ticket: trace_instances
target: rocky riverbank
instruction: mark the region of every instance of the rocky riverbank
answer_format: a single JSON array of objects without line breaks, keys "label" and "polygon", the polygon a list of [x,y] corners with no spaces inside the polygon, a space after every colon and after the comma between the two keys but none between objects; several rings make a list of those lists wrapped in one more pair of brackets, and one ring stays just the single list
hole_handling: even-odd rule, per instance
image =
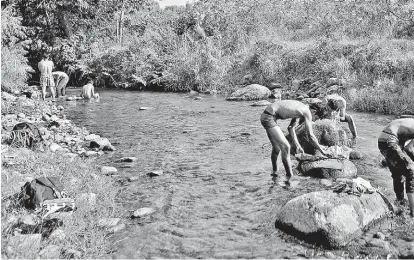
[{"label": "rocky riverbank", "polygon": [[[113,245],[108,242],[110,235],[127,227],[122,208],[117,201],[119,185],[113,175],[117,171],[115,167],[97,164],[95,159],[116,150],[109,140],[94,134],[90,134],[88,130],[76,126],[66,119],[63,106],[40,101],[38,92],[34,91],[28,95],[14,95],[7,93],[2,93],[2,191],[2,258],[101,258],[113,249]],[[69,200],[74,202],[75,207],[63,207],[64,212],[53,212],[50,207],[41,206],[34,209],[27,209],[21,204],[19,196],[24,185],[40,177],[57,177]]]}]

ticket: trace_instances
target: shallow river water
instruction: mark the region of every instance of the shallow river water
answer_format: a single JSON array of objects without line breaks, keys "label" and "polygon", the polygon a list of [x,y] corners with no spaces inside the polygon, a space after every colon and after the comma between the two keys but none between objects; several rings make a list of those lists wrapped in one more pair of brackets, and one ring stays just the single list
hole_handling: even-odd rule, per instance
[{"label": "shallow river water", "polygon": [[[110,257],[117,258],[296,258],[306,256],[308,250],[315,250],[313,246],[300,242],[274,228],[275,217],[280,207],[289,200],[299,195],[313,191],[327,189],[319,184],[319,180],[299,176],[299,185],[293,189],[289,189],[271,179],[270,144],[259,119],[264,107],[252,107],[250,102],[227,102],[223,97],[203,96],[203,100],[195,100],[183,94],[116,91],[100,91],[101,97],[99,102],[91,101],[64,102],[66,116],[80,126],[109,139],[118,150],[96,160],[101,165],[115,166],[122,177],[137,176],[138,180],[123,187],[120,199],[128,212],[120,212],[118,216],[128,217],[134,210],[143,207],[156,208],[156,213],[143,219],[128,220],[127,228],[112,238],[116,249]],[[364,161],[356,162],[360,176],[369,180],[375,185],[391,189],[392,183],[388,170],[379,167],[379,153],[376,142],[378,134],[392,117],[352,112],[360,135],[355,149],[361,151],[365,157]],[[116,159],[126,156],[138,157],[138,162],[131,164],[115,163]],[[152,179],[145,174],[153,170],[163,170],[164,175]],[[282,130],[287,131],[288,119],[282,123]],[[284,174],[283,167],[279,159],[280,171]],[[147,110],[139,110],[140,107],[151,107]],[[69,89],[69,95],[76,93]]]}]

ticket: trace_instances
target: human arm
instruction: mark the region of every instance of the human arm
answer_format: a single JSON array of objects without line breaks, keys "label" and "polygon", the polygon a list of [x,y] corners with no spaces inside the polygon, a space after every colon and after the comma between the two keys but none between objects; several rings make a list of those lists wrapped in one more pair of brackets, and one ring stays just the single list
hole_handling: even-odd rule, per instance
[{"label": "human arm", "polygon": [[316,149],[320,151],[323,155],[327,155],[322,149],[316,137],[313,132],[312,125],[312,121],[311,116],[309,111],[309,114],[305,114],[304,119],[305,119],[304,124],[305,124],[305,128],[309,136],[311,142]]},{"label": "human arm", "polygon": [[299,123],[299,118],[293,118],[291,121],[290,126],[289,124],[288,129],[290,136],[291,136],[296,147],[296,153],[304,153],[304,151],[299,142],[298,141],[295,129],[296,127]]}]

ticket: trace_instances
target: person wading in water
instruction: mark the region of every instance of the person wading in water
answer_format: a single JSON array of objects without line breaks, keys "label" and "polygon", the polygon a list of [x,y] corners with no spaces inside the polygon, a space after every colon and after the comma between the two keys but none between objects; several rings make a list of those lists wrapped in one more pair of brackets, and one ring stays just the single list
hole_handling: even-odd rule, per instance
[{"label": "person wading in water", "polygon": [[54,86],[55,88],[54,80],[52,74],[53,66],[54,66],[53,62],[49,59],[49,54],[45,52],[43,55],[43,59],[38,63],[38,68],[41,73],[40,81],[40,85],[42,89],[42,98],[45,102],[46,94],[46,89],[48,86],[50,90],[52,95],[52,101],[55,102],[55,91]]},{"label": "person wading in water", "polygon": [[63,72],[59,71],[56,71],[52,73],[53,78],[56,80],[55,86],[56,84],[56,97],[63,96],[65,96],[66,90],[66,86],[69,80],[69,78],[67,74]]},{"label": "person wading in water", "polygon": [[290,124],[288,130],[297,148],[296,153],[303,153],[304,151],[302,147],[299,143],[295,131],[295,127],[304,122],[308,135],[313,144],[323,155],[327,155],[322,149],[312,129],[312,117],[311,112],[308,106],[296,100],[280,100],[268,106],[261,115],[261,124],[265,129],[272,146],[271,160],[273,169],[272,176],[277,176],[278,167],[277,164],[277,159],[280,153],[282,154],[282,161],[286,171],[287,183],[293,176],[292,167],[290,157],[290,145],[281,129],[277,123],[277,119],[292,119]]},{"label": "person wading in water", "polygon": [[[378,138],[378,147],[381,153],[385,158],[393,179],[393,186],[397,199],[400,203],[404,202],[404,190],[403,175],[405,178],[405,184],[406,192],[409,204],[411,218],[414,217],[414,160],[414,119],[410,118],[405,118],[403,119],[397,119],[392,121],[383,129]],[[406,145],[405,145],[408,141],[410,142]]]},{"label": "person wading in water", "polygon": [[355,124],[353,120],[352,116],[346,113],[346,100],[342,97],[336,94],[331,94],[333,95],[328,95],[324,97],[324,103],[326,103],[329,108],[334,111],[339,112],[339,116],[340,122],[347,122],[350,130],[353,136],[353,138],[357,138],[357,133]]},{"label": "person wading in water", "polygon": [[94,80],[90,79],[87,84],[82,87],[82,90],[80,96],[85,99],[98,98],[99,96],[99,94],[97,92],[95,95],[93,81]]}]

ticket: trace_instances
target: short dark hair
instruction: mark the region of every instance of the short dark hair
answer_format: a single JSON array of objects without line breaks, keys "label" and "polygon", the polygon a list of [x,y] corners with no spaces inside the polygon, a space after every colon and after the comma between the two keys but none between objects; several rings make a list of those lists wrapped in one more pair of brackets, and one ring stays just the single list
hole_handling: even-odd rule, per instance
[{"label": "short dark hair", "polygon": [[320,119],[329,118],[330,114],[330,110],[327,104],[326,104],[322,102],[317,102],[315,103],[309,104],[309,108],[313,111],[314,115],[315,115]]},{"label": "short dark hair", "polygon": [[50,57],[50,56],[49,52],[45,51],[42,55],[42,58],[45,59]]}]

